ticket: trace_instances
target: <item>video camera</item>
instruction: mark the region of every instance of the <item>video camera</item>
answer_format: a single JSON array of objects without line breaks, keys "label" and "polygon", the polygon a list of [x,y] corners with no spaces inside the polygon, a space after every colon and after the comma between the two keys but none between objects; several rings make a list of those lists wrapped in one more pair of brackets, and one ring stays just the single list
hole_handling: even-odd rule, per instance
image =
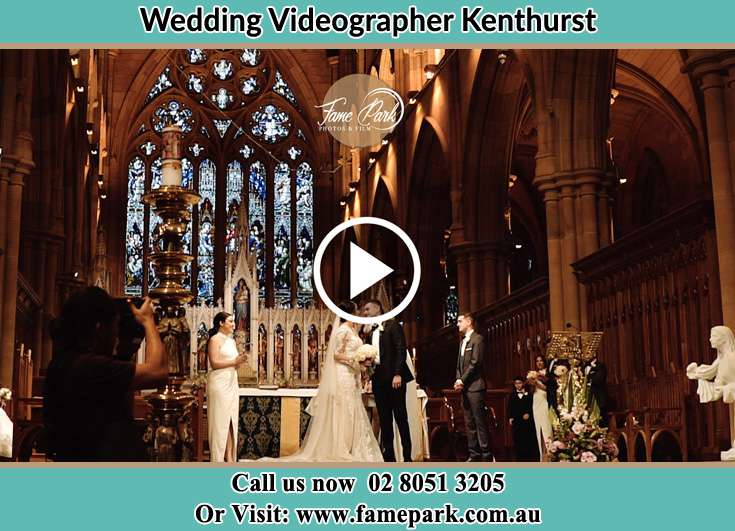
[{"label": "video camera", "polygon": [[114,355],[115,358],[126,361],[132,361],[138,351],[145,336],[145,331],[142,325],[138,323],[133,314],[128,301],[130,301],[136,308],[140,308],[143,304],[143,298],[139,297],[131,297],[129,298],[116,298],[115,301],[119,316],[119,339],[116,351]]}]

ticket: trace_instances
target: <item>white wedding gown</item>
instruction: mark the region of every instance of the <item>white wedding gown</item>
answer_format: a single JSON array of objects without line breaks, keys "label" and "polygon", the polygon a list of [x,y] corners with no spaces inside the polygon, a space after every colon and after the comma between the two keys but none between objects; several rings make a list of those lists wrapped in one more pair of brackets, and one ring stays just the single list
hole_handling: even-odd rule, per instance
[{"label": "white wedding gown", "polygon": [[358,348],[363,344],[355,331],[345,323],[339,324],[335,323],[326,354],[321,379],[317,393],[310,402],[306,410],[311,416],[310,423],[300,449],[296,454],[279,458],[278,461],[295,461],[316,462],[320,461],[383,462],[379,445],[374,435],[362,398],[362,392],[359,372],[344,364],[336,361],[333,356],[338,353],[354,357]]},{"label": "white wedding gown", "polygon": [[[233,366],[219,369],[211,369],[208,374],[207,391],[207,402],[208,430],[211,460],[213,462],[223,462],[228,436],[232,429],[233,443],[237,445],[238,436],[239,390],[237,371]],[[236,344],[232,338],[218,332],[225,340],[220,348],[220,355],[226,360],[235,359],[238,355]]]}]

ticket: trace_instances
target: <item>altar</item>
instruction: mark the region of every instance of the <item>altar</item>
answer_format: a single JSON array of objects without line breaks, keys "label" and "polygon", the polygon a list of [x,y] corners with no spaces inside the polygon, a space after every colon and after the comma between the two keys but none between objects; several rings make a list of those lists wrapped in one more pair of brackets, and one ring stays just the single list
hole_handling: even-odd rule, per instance
[{"label": "altar", "polygon": [[[307,429],[310,417],[305,410],[310,400],[317,392],[317,388],[283,388],[272,390],[249,387],[240,387],[240,411],[238,427],[238,457],[241,461],[257,459],[263,457],[275,457],[291,455],[297,451]],[[407,399],[412,441],[413,461],[429,460],[428,427],[426,415],[427,396],[424,390],[409,384],[416,398],[412,401]],[[364,393],[363,398],[377,438],[379,431],[373,394]],[[396,456],[401,456],[399,437],[396,427]]]}]

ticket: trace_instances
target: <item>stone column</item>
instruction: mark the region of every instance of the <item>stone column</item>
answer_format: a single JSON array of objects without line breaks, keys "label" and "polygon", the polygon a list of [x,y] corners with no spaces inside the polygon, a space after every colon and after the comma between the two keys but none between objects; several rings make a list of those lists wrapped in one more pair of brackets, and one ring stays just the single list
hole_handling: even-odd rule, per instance
[{"label": "stone column", "polygon": [[735,325],[735,197],[733,193],[733,179],[729,148],[727,118],[724,95],[724,81],[719,72],[710,71],[702,75],[700,88],[704,98],[713,200],[714,204],[723,318],[725,324],[731,326]]},{"label": "stone column", "polygon": [[6,229],[4,258],[5,264],[2,278],[4,303],[0,315],[2,319],[0,326],[0,355],[3,359],[0,363],[0,382],[12,382],[15,333],[18,263],[20,236],[22,193],[25,178],[33,168],[32,137],[30,131],[30,117],[35,51],[22,51],[22,77],[18,93],[21,97],[16,102],[16,133],[13,139],[13,150],[15,166],[9,176],[4,224]]}]

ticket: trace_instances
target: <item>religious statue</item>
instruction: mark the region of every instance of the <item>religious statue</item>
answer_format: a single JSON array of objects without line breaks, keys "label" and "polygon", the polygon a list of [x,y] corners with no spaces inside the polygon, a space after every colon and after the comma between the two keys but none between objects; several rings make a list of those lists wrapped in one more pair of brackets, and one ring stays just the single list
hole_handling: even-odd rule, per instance
[{"label": "religious statue", "polygon": [[687,378],[698,381],[697,393],[701,403],[713,402],[722,399],[729,407],[731,448],[721,452],[721,461],[735,461],[735,337],[731,329],[725,326],[716,326],[711,329],[710,341],[711,347],[717,350],[717,356],[713,363],[709,365],[704,364],[698,365],[694,362],[689,364],[686,369]]},{"label": "religious statue", "polygon": [[188,346],[189,338],[189,331],[185,319],[178,315],[172,316],[166,313],[161,319],[158,326],[161,337],[168,356],[169,368],[169,373],[175,375],[188,375],[189,367],[189,350]]},{"label": "religious statue", "polygon": [[245,279],[240,278],[235,289],[234,298],[234,312],[235,330],[247,330],[248,326],[249,302],[248,291]]}]

